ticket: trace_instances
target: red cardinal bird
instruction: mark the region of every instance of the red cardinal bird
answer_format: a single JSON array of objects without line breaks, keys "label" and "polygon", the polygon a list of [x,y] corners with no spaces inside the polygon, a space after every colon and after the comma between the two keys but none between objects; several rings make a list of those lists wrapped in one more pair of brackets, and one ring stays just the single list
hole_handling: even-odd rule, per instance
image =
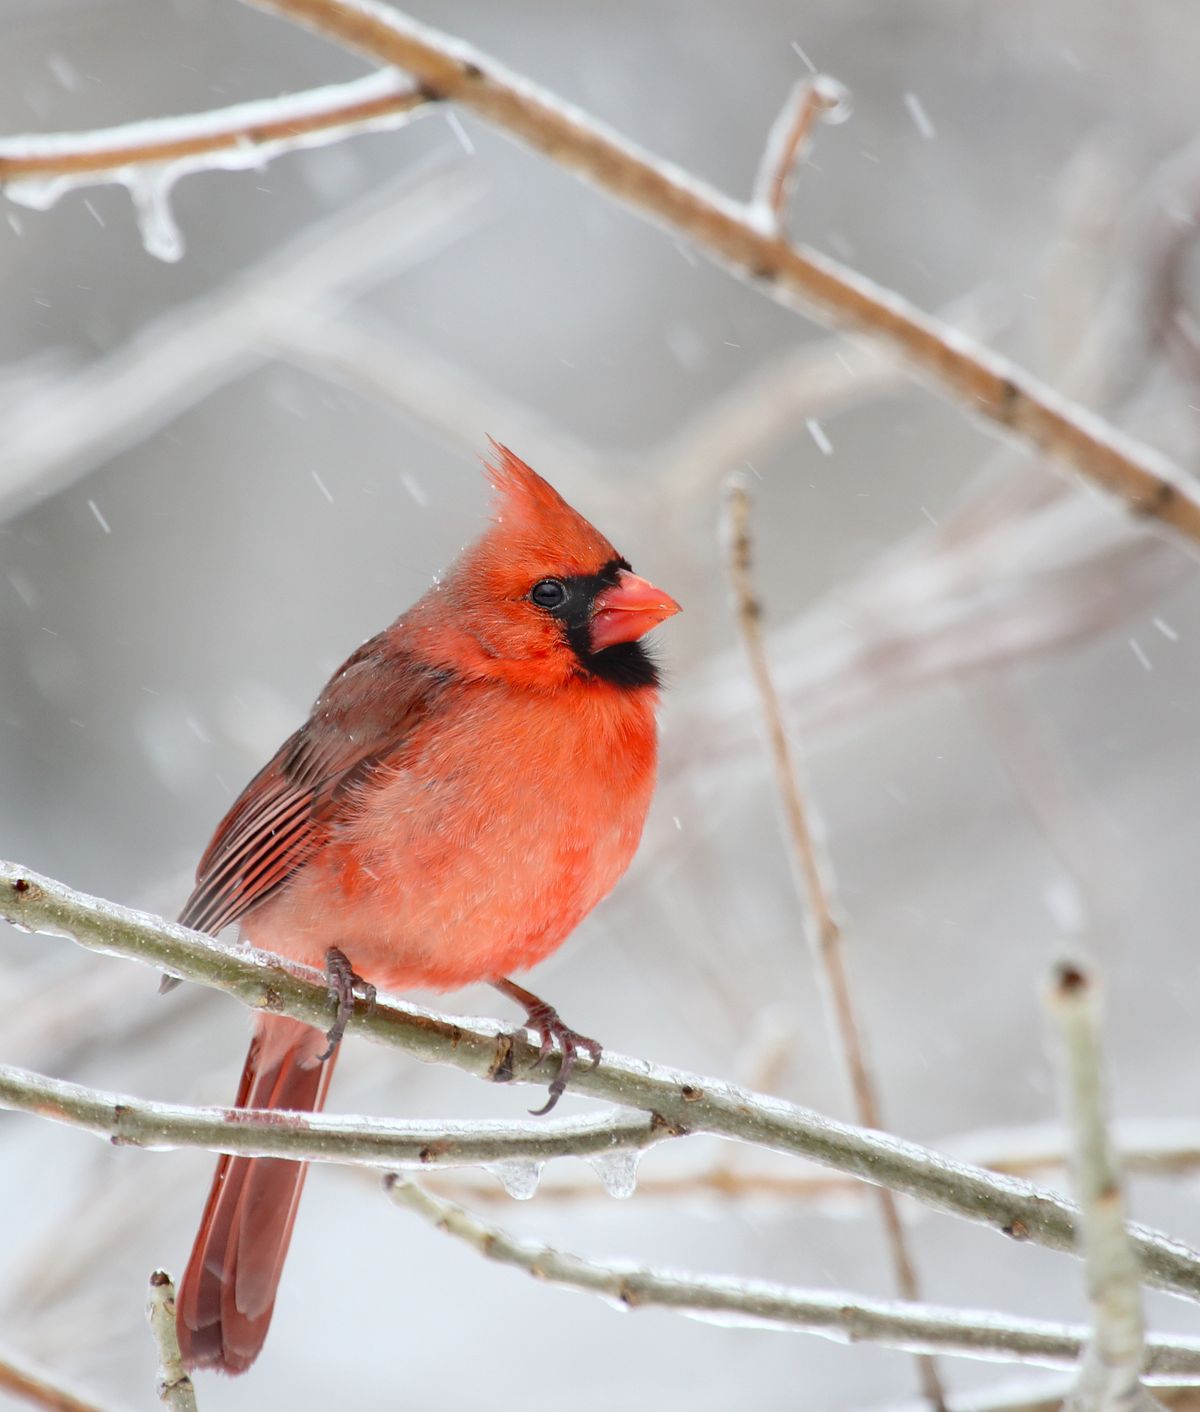
[{"label": "red cardinal bird", "polygon": [[[547,1055],[556,1042],[563,1058],[545,1112],[558,1100],[580,1048],[599,1059],[599,1046],[565,1027],[553,1009],[506,977],[548,956],[621,877],[636,850],[655,780],[658,675],[639,639],[679,608],[669,596],[634,574],[609,542],[513,453],[498,445],[488,470],[499,497],[494,523],[414,607],[354,653],[326,685],[309,718],[253,780],[218,826],[180,921],[214,935],[234,922],[252,944],[327,971],[338,1017],[329,1035],[287,1017],[259,1016],[236,1097],[238,1107],[316,1111],[322,1108],[355,987],[450,989],[486,980],[523,1005]],[[306,1171],[300,1162],[222,1156],[177,1301],[178,1332],[185,1363],[239,1373],[252,1365],[266,1337]]]}]

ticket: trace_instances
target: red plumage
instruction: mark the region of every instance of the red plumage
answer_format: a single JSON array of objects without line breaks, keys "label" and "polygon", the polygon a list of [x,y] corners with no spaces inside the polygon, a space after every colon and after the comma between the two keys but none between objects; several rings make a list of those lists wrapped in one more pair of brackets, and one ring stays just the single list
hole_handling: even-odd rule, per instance
[{"label": "red plumage", "polygon": [[[327,684],[307,720],[248,786],[216,830],[180,920],[214,934],[234,922],[253,944],[320,968],[336,947],[364,980],[383,988],[453,988],[479,981],[498,982],[548,956],[617,881],[637,849],[655,774],[657,677],[638,639],[679,606],[632,573],[607,540],[513,453],[500,446],[489,474],[498,493],[495,522],[414,607],[352,655]],[[305,1173],[302,1163],[224,1156],[220,1163],[178,1299],[178,1326],[185,1362],[240,1373],[254,1361],[265,1337]],[[319,1110],[333,1065],[320,1032],[287,1018],[259,1017],[237,1100],[238,1106]]]}]

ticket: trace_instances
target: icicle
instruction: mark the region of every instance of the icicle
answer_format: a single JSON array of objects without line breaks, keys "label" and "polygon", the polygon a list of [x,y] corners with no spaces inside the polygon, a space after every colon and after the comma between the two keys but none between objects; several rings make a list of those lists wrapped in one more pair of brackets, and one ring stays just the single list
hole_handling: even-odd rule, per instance
[{"label": "icicle", "polygon": [[143,244],[148,253],[165,262],[177,262],[184,254],[184,241],[170,209],[169,195],[174,179],[170,167],[131,168],[122,173],[122,182],[130,194]]},{"label": "icicle", "polygon": [[495,1176],[510,1197],[517,1200],[528,1200],[534,1196],[538,1187],[543,1166],[543,1162],[526,1159],[511,1159],[489,1164],[484,1169]]},{"label": "icicle", "polygon": [[608,1195],[620,1199],[629,1198],[635,1193],[638,1167],[642,1153],[640,1149],[619,1149],[612,1152],[593,1155],[586,1159],[598,1176]]}]

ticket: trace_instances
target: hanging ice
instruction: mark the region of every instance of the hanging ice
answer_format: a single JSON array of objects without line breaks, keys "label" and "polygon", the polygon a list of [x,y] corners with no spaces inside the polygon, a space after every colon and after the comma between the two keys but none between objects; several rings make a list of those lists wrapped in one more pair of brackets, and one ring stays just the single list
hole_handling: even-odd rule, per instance
[{"label": "hanging ice", "polygon": [[614,1198],[623,1199],[631,1197],[636,1192],[637,1171],[641,1156],[641,1149],[621,1149],[612,1152],[597,1154],[586,1159],[599,1178],[607,1193]]},{"label": "hanging ice", "polygon": [[509,1196],[517,1200],[528,1200],[534,1196],[539,1184],[543,1163],[539,1161],[524,1159],[511,1159],[489,1164],[484,1168],[497,1178]]}]

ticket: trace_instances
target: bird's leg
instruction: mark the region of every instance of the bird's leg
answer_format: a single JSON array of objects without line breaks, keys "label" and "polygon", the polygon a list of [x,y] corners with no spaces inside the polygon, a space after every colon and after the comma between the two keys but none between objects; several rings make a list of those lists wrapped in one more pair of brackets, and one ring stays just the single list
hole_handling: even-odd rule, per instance
[{"label": "bird's leg", "polygon": [[539,1055],[535,1067],[547,1059],[557,1041],[562,1057],[559,1073],[549,1087],[549,1099],[542,1108],[530,1111],[535,1116],[547,1114],[555,1107],[566,1087],[580,1050],[587,1051],[593,1066],[600,1062],[602,1047],[599,1042],[575,1032],[563,1023],[554,1007],[508,978],[491,983],[501,992],[521,1005],[526,1010],[526,1024],[537,1033],[540,1039]]},{"label": "bird's leg", "polygon": [[360,988],[368,1011],[375,1006],[377,993],[375,986],[356,973],[345,953],[335,947],[328,950],[325,960],[328,991],[330,1000],[336,1007],[333,1025],[326,1034],[328,1045],[325,1051],[318,1056],[318,1062],[325,1062],[333,1057],[344,1035],[348,1021],[354,1010],[356,986]]}]

